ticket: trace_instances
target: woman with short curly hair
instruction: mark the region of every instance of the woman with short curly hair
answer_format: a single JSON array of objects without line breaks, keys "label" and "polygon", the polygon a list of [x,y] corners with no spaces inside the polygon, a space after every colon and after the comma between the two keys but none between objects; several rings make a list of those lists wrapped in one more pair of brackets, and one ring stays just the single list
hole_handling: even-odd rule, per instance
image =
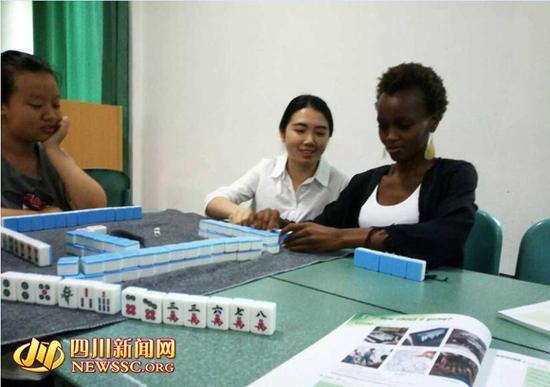
[{"label": "woman with short curly hair", "polygon": [[290,224],[283,228],[281,234],[293,231],[285,241],[285,247],[300,251],[326,251],[347,248],[363,247],[426,260],[429,268],[442,265],[462,267],[464,243],[473,225],[476,211],[475,198],[477,175],[473,165],[465,161],[436,158],[431,138],[444,114],[448,103],[443,82],[433,69],[417,63],[404,63],[387,70],[382,76],[377,87],[377,99],[376,104],[379,138],[394,163],[372,169],[354,176],[336,201],[326,206],[323,212],[312,222]]}]

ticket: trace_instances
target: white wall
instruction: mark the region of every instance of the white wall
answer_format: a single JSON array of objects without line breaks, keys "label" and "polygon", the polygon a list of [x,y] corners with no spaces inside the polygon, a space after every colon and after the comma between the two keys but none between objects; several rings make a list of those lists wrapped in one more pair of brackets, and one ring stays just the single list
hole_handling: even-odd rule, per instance
[{"label": "white wall", "polygon": [[435,138],[438,156],[466,159],[474,163],[479,173],[478,205],[498,218],[504,227],[504,245],[501,272],[513,274],[521,234],[534,222],[550,215],[550,155],[550,3],[363,3],[357,2],[295,3],[181,3],[133,2],[131,6],[132,65],[132,130],[135,197],[145,208],[177,208],[183,211],[202,212],[204,195],[216,187],[233,181],[261,158],[282,152],[277,130],[281,114],[291,98],[302,93],[315,93],[327,101],[335,116],[335,132],[327,153],[329,161],[350,175],[381,164],[382,147],[379,142],[373,104],[377,79],[387,67],[406,61],[417,61],[433,67],[444,79],[450,100],[448,111],[440,125]]},{"label": "white wall", "polygon": [[12,50],[17,50],[29,53],[33,53],[33,24],[32,1],[1,1],[0,5],[1,21],[1,51]]}]

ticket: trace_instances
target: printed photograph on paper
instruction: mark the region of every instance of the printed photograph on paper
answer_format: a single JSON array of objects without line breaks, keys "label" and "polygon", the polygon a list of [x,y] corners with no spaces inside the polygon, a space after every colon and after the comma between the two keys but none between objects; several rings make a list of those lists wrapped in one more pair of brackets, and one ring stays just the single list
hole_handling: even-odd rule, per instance
[{"label": "printed photograph on paper", "polygon": [[462,381],[469,386],[472,386],[478,371],[478,367],[472,360],[460,355],[446,352],[442,352],[439,356],[434,366],[430,372],[430,375],[444,376]]},{"label": "printed photograph on paper", "polygon": [[447,328],[437,328],[415,332],[409,332],[404,341],[402,345],[419,346],[425,346],[436,347],[440,346],[445,336],[449,329]]},{"label": "printed photograph on paper", "polygon": [[467,331],[459,329],[454,329],[446,342],[445,346],[451,348],[457,348],[469,350],[478,360],[480,363],[483,358],[487,349],[484,343],[478,337]]},{"label": "printed photograph on paper", "polygon": [[390,327],[376,327],[365,339],[365,341],[371,343],[382,344],[397,345],[406,332],[408,328]]},{"label": "printed photograph on paper", "polygon": [[404,372],[418,374],[427,374],[433,365],[437,352],[434,351],[400,350],[394,352],[390,359],[384,364],[384,370],[398,372]]},{"label": "printed photograph on paper", "polygon": [[342,362],[350,364],[363,366],[376,369],[380,367],[384,362],[388,356],[392,351],[392,349],[385,348],[373,347],[366,345],[362,345],[357,348],[351,353],[346,356],[342,361]]}]

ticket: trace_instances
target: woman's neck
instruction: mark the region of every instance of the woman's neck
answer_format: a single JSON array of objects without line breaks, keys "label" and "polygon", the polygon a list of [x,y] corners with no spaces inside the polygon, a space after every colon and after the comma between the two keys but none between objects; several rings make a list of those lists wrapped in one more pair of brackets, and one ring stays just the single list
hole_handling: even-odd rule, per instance
[{"label": "woman's neck", "polygon": [[427,160],[423,157],[414,158],[409,160],[399,161],[394,164],[390,170],[390,174],[396,174],[394,175],[405,177],[422,176],[433,166],[436,161],[435,159]]},{"label": "woman's neck", "polygon": [[25,142],[19,141],[9,136],[4,134],[6,132],[2,131],[1,139],[2,143],[1,149],[4,156],[10,157],[19,158],[31,156],[35,154],[35,143],[29,142]]},{"label": "woman's neck", "polygon": [[297,163],[289,159],[288,158],[286,168],[288,173],[292,181],[295,190],[307,179],[313,176],[317,169],[319,162],[308,164]]},{"label": "woman's neck", "polygon": [[40,165],[38,154],[36,152],[35,143],[22,143],[18,141],[5,141],[2,135],[2,157],[16,170],[21,174],[26,176],[35,178],[39,175]]}]

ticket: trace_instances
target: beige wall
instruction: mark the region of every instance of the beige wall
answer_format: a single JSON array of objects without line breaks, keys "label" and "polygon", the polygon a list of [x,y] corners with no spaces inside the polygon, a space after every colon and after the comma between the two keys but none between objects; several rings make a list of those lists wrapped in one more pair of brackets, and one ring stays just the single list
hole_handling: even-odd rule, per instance
[{"label": "beige wall", "polygon": [[34,46],[33,41],[33,28],[32,24],[33,20],[32,5],[32,1],[22,0],[4,0],[0,2],[1,24],[1,31],[0,35],[1,43],[1,51],[12,50],[17,50],[29,53],[33,53]]}]

